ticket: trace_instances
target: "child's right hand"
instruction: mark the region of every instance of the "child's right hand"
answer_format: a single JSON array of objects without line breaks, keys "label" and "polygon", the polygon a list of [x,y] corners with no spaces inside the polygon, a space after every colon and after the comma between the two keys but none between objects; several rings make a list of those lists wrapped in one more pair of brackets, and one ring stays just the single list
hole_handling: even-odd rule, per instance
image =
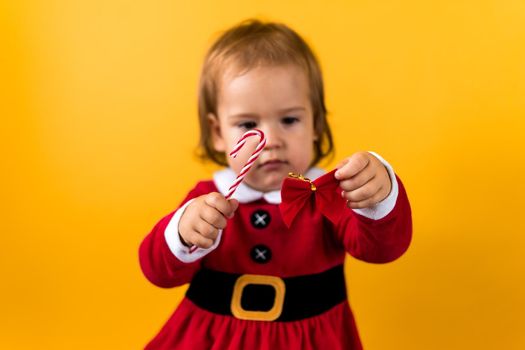
[{"label": "child's right hand", "polygon": [[237,200],[233,199],[227,200],[221,193],[213,192],[208,194],[197,197],[185,210],[181,217],[178,229],[183,243],[189,246],[193,245],[202,248],[208,248],[212,246],[217,238],[219,229],[225,229],[228,219],[232,218],[239,204]]}]

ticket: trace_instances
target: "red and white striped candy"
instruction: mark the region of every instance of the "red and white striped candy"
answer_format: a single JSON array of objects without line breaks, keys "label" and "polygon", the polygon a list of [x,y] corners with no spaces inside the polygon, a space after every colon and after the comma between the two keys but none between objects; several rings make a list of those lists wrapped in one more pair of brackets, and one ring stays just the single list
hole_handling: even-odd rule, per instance
[{"label": "red and white striped candy", "polygon": [[229,189],[227,194],[224,198],[229,199],[233,194],[251,168],[258,157],[264,148],[266,144],[266,139],[264,133],[260,130],[254,129],[246,132],[241,138],[238,142],[234,149],[230,153],[230,157],[236,158],[239,152],[246,143],[246,139],[252,136],[259,136],[260,140],[259,143],[247,162],[241,170],[236,179]]},{"label": "red and white striped candy", "polygon": [[[253,165],[266,145],[266,139],[264,134],[261,130],[253,129],[246,132],[240,139],[237,143],[233,150],[228,154],[235,159],[239,152],[246,143],[246,139],[252,136],[259,136],[259,142],[256,148],[244,166],[241,170],[233,184],[231,185],[225,198],[229,199],[233,194]],[[198,247],[194,245],[190,247],[190,253],[193,253]]]}]

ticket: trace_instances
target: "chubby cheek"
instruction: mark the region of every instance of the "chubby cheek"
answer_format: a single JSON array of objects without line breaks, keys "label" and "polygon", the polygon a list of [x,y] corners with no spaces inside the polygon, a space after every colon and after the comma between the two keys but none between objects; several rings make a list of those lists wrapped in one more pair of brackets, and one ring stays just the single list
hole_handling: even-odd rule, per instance
[{"label": "chubby cheek", "polygon": [[[237,175],[240,174],[240,173],[243,168],[245,164],[245,162],[239,162],[234,159],[231,161],[232,158],[230,157],[229,156],[230,160],[228,162],[229,166]],[[244,181],[248,180],[250,177],[250,175],[254,173],[254,168],[252,167],[246,175]]]},{"label": "chubby cheek", "polygon": [[244,165],[240,163],[234,159],[233,159],[228,155],[230,154],[226,154],[228,160],[228,164],[231,169],[237,174],[239,173],[243,166]]},{"label": "chubby cheek", "polygon": [[270,173],[266,173],[255,170],[248,173],[244,181],[251,187],[257,190],[265,192],[276,190],[279,190],[285,177],[286,177],[288,173],[280,173],[274,172]]}]

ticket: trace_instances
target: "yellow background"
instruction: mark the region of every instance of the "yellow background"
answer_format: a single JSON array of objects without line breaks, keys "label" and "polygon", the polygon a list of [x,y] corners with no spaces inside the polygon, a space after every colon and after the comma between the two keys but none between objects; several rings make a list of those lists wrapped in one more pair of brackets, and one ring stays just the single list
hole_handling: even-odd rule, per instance
[{"label": "yellow background", "polygon": [[137,252],[140,242],[160,217],[173,210],[197,179],[209,177],[215,167],[199,163],[193,153],[197,140],[196,93],[199,68],[205,51],[220,31],[250,16],[285,22],[302,34],[317,52],[324,70],[328,106],[337,148],[336,158],[327,168],[358,150],[375,150],[390,162],[405,183],[413,207],[414,237],[412,246],[403,258],[388,265],[373,265],[349,259],[346,266],[350,299],[366,349],[525,349],[525,231],[524,227],[525,7],[524,0],[372,1],[186,1],[49,0],[45,1],[2,0],[0,7],[1,140],[0,349],[139,349],[154,336],[180,300],[185,288],[163,290],[148,283],[139,270]]}]

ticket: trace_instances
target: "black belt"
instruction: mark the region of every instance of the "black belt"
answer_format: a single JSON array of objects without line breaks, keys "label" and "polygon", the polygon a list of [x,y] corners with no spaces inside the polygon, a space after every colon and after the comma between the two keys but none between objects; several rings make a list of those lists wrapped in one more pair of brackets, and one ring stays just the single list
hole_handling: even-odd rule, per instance
[{"label": "black belt", "polygon": [[231,274],[203,268],[196,273],[185,296],[198,306],[206,310],[217,314],[234,316],[242,319],[276,321],[295,321],[318,315],[323,313],[346,299],[346,290],[343,265],[339,265],[321,273],[285,278],[280,278],[272,276]]}]

